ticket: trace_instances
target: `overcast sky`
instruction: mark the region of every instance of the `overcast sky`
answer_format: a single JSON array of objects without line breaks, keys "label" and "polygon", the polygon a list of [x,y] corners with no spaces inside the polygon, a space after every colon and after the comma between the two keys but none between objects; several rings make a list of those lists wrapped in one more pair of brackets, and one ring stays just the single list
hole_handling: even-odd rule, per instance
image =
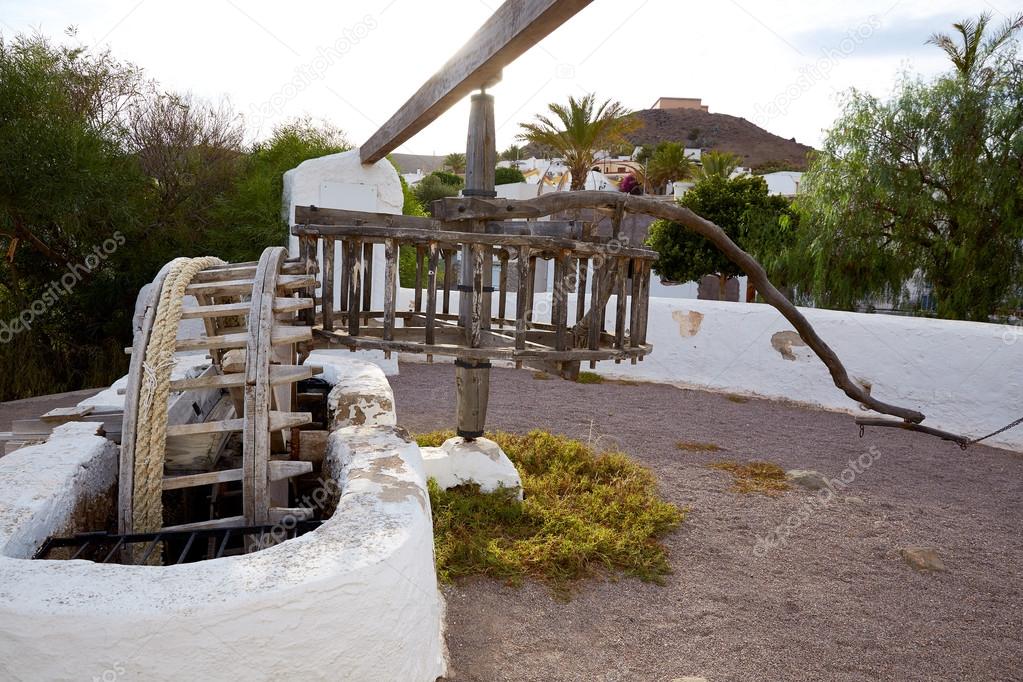
[{"label": "overcast sky", "polygon": [[[989,10],[999,23],[1019,6],[1007,0],[820,0],[816,2],[772,0],[693,2],[682,0],[597,0],[507,69],[502,82],[495,88],[499,149],[513,142],[519,124],[552,102],[595,90],[599,96],[616,98],[632,109],[648,108],[660,96],[701,97],[712,111],[744,117],[776,134],[815,146],[839,113],[841,93],[853,87],[885,96],[904,70],[931,76],[947,66],[940,51],[923,43],[933,31],[948,30],[953,21]],[[240,0],[139,0],[92,2],[69,0],[0,0],[0,31],[5,37],[34,30],[66,43],[65,27],[77,26],[77,43],[109,46],[117,57],[138,64],[167,88],[190,91],[208,100],[228,99],[255,136],[265,136],[277,122],[304,115],[342,127],[355,145],[364,142],[416,89],[466,41],[499,4],[501,0],[379,0],[315,2],[244,2]],[[397,151],[426,154],[464,151],[468,104],[463,101]]]}]

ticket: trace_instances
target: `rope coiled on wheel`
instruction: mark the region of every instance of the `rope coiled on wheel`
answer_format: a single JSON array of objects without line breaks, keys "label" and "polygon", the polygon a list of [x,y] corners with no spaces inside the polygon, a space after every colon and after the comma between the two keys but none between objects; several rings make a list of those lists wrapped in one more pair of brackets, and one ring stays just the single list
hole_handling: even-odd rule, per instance
[{"label": "rope coiled on wheel", "polygon": [[134,533],[158,531],[163,526],[162,489],[168,416],[168,400],[171,371],[175,363],[175,349],[185,289],[199,272],[207,268],[226,263],[217,257],[195,258],[178,258],[171,262],[161,290],[149,341],[146,347],[142,369],[143,373],[137,405],[134,463],[132,517]]}]

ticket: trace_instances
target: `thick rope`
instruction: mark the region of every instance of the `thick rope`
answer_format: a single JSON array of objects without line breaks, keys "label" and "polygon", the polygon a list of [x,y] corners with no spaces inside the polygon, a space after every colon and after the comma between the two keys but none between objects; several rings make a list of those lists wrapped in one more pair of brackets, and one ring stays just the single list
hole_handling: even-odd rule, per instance
[{"label": "thick rope", "polygon": [[213,266],[223,265],[224,261],[214,257],[179,258],[172,261],[159,296],[156,314],[142,367],[143,375],[137,405],[133,491],[133,529],[135,533],[158,531],[163,525],[162,492],[168,411],[168,398],[171,371],[175,363],[174,354],[185,289],[198,272]]}]

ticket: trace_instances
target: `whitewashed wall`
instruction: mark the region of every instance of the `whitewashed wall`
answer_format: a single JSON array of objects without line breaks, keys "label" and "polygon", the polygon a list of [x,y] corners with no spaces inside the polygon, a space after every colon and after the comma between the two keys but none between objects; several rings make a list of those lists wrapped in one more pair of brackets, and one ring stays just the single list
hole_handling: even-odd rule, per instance
[{"label": "whitewashed wall", "polygon": [[[872,395],[884,401],[915,408],[927,415],[926,425],[972,436],[984,435],[1014,420],[1023,412],[1014,398],[1023,392],[1023,334],[1016,334],[1019,328],[990,324],[800,308],[824,340],[835,350],[854,379],[871,385]],[[654,353],[635,365],[600,362],[596,371],[607,376],[634,378],[740,394],[785,399],[834,410],[866,414],[834,385],[825,366],[801,340],[782,315],[769,305],[685,299],[651,298],[647,340],[654,345]],[[991,439],[988,444],[1023,451],[1023,426]],[[536,320],[546,323],[550,318],[550,293],[535,297]],[[413,291],[404,288],[398,295],[399,306],[409,307]],[[612,295],[608,306],[607,331],[613,331],[615,299]],[[508,295],[507,314],[514,318],[515,296]],[[569,310],[575,311],[575,295],[569,295]]]}]

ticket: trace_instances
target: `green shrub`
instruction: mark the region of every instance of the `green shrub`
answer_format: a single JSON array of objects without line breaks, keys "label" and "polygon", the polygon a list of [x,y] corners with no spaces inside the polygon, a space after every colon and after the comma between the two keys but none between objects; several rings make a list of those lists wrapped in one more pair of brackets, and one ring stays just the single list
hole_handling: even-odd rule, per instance
[{"label": "green shrub", "polygon": [[495,169],[495,185],[513,184],[514,183],[525,182],[525,177],[521,171],[516,168],[499,167]]},{"label": "green shrub", "polygon": [[[566,594],[574,581],[608,571],[620,571],[647,581],[659,582],[671,571],[664,546],[658,541],[683,521],[683,511],[657,497],[655,480],[651,472],[620,452],[597,453],[578,441],[536,430],[524,436],[502,433],[488,434],[497,442],[516,466],[522,478],[524,499],[520,504],[513,489],[481,494],[477,486],[463,486],[444,491],[430,480],[430,496],[434,519],[435,549],[438,574],[444,582],[468,575],[483,575],[517,584],[526,577],[544,581],[560,594]],[[416,437],[421,446],[438,446],[454,433],[436,432]]]}]

